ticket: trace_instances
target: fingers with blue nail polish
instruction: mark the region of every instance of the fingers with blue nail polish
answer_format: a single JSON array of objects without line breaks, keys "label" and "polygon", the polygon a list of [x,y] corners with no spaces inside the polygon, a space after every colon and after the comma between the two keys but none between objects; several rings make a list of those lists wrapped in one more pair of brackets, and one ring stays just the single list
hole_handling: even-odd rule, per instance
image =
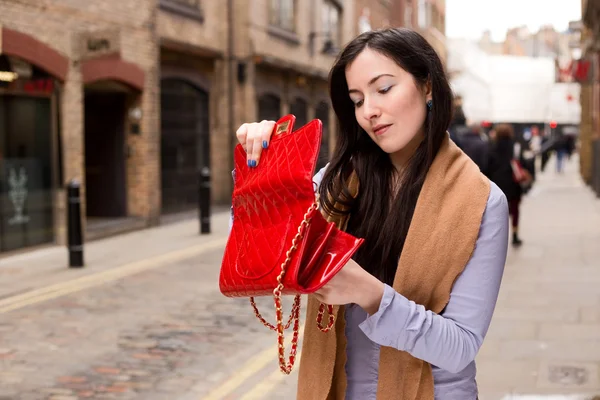
[{"label": "fingers with blue nail polish", "polygon": [[247,163],[248,167],[256,167],[259,163],[262,150],[269,147],[270,138],[274,130],[275,125],[275,121],[267,121],[265,120],[258,123],[249,123],[241,125],[236,134],[238,140],[247,152]]}]

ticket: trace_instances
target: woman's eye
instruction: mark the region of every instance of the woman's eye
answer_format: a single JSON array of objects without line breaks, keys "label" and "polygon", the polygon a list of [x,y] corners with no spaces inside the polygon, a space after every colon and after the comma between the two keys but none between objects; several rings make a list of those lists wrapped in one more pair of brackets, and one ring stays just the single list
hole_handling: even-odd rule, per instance
[{"label": "woman's eye", "polygon": [[358,100],[360,101],[355,101],[354,104],[356,108],[360,107],[363,103],[363,100]]},{"label": "woman's eye", "polygon": [[379,90],[379,93],[384,94],[388,92],[389,92],[389,90],[393,87],[391,86],[387,86],[389,87],[385,87]]}]

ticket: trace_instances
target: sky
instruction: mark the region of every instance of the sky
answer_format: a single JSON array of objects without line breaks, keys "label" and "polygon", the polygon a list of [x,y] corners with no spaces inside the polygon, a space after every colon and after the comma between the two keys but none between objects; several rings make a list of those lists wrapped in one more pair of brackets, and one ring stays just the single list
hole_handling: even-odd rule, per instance
[{"label": "sky", "polygon": [[487,29],[491,30],[493,41],[504,41],[506,30],[516,26],[527,25],[533,33],[542,25],[550,24],[560,31],[567,29],[568,21],[581,20],[581,0],[446,0],[446,35],[451,38],[458,38],[479,39],[483,31]]}]

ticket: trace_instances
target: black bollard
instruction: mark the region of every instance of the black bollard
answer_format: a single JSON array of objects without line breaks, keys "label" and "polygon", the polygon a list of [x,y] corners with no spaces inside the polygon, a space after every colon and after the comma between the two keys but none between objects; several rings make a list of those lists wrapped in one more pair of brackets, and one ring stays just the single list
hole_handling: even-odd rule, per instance
[{"label": "black bollard", "polygon": [[210,210],[211,194],[210,169],[206,166],[201,169],[199,176],[199,208],[200,230],[200,234],[206,234],[210,233],[210,222],[211,214]]},{"label": "black bollard", "polygon": [[77,180],[71,180],[67,185],[67,207],[68,221],[67,219],[68,235],[69,267],[84,267],[83,252],[83,242],[81,220],[81,210],[80,185]]}]

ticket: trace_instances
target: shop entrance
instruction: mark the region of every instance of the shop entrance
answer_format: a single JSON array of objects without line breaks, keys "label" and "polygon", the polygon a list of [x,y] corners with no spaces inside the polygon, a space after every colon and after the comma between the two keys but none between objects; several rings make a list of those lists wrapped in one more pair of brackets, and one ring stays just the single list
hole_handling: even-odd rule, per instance
[{"label": "shop entrance", "polygon": [[86,188],[86,212],[88,217],[123,217],[127,215],[126,172],[125,118],[127,94],[122,92],[85,90],[85,154]]},{"label": "shop entrance", "polygon": [[162,213],[166,214],[186,211],[198,207],[198,172],[204,167],[210,167],[209,104],[208,93],[181,79],[163,79],[161,83],[161,171]]}]

